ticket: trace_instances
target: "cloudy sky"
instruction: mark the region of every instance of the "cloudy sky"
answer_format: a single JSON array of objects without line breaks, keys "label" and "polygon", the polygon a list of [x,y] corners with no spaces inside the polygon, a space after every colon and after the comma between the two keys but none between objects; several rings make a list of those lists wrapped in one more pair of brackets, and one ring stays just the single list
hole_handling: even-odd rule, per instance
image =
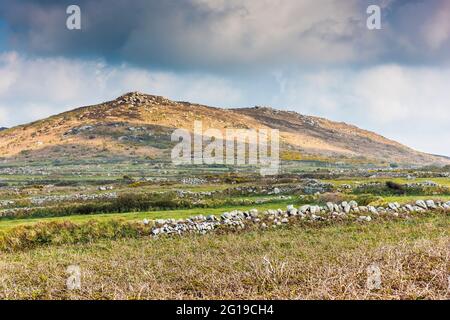
[{"label": "cloudy sky", "polygon": [[[0,0],[0,126],[13,126],[77,107],[110,100],[128,91],[136,91],[222,107],[240,107],[262,105],[348,122],[376,132],[422,151],[450,156],[450,1],[446,0],[149,0],[80,0],[62,1]],[[71,3],[81,7],[81,30],[68,30],[66,26],[67,8]],[[381,7],[381,30],[368,30],[366,8],[373,3]]]}]

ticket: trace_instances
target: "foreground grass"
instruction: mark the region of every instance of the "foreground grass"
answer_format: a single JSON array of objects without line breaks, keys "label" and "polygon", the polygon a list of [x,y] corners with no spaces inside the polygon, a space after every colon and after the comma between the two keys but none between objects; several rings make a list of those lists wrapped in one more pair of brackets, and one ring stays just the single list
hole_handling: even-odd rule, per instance
[{"label": "foreground grass", "polygon": [[[114,241],[101,241],[80,245],[49,246],[23,252],[0,253],[0,298],[5,299],[25,298],[30,299],[178,299],[182,298],[203,299],[304,299],[308,298],[329,299],[425,299],[450,299],[448,279],[450,272],[450,220],[447,215],[437,214],[406,220],[388,221],[365,224],[338,225],[318,227],[293,226],[261,232],[255,231],[240,233],[153,239],[125,239]],[[66,268],[70,265],[79,265],[82,272],[82,289],[69,292],[66,288]],[[378,265],[382,273],[380,290],[371,290],[366,288],[367,275],[366,268],[374,263]]]}]

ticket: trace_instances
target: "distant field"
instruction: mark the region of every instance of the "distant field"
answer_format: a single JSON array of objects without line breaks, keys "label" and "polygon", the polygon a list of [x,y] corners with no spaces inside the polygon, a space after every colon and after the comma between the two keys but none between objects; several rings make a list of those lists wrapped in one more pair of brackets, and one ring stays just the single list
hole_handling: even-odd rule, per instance
[{"label": "distant field", "polygon": [[[24,252],[0,253],[0,299],[225,299],[450,299],[448,287],[450,244],[450,219],[444,215],[434,215],[408,220],[316,227],[290,226],[269,231],[165,238],[153,240],[148,238],[111,241],[100,241],[87,244],[44,247]],[[70,265],[78,265],[81,270],[81,290],[68,291],[66,287],[66,268]],[[369,289],[366,284],[369,275],[366,269],[375,266],[381,271],[379,289]]]}]

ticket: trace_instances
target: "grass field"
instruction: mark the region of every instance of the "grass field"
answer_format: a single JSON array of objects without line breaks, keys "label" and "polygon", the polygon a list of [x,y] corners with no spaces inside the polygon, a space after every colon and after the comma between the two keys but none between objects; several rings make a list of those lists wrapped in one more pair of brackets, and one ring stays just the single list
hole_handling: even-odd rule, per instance
[{"label": "grass field", "polygon": [[[138,299],[275,299],[450,299],[448,278],[450,274],[450,218],[441,214],[407,220],[380,222],[364,225],[339,225],[316,227],[293,226],[261,232],[254,231],[240,234],[212,234],[204,236],[196,236],[154,239],[124,239],[116,241],[100,241],[88,244],[42,247],[24,252],[0,253],[0,299]],[[81,267],[81,290],[67,291],[66,286],[66,269],[70,264]],[[369,266],[377,266],[381,272],[381,288],[371,290],[366,286]]]},{"label": "grass field", "polygon": [[[249,210],[255,208],[259,210],[276,209],[280,208],[284,209],[288,205],[294,203],[295,199],[289,200],[277,200],[269,203],[246,205],[223,206],[216,208],[197,208],[189,209],[163,210],[144,212],[113,213],[85,215],[76,215],[56,217],[43,217],[16,219],[12,218],[4,218],[0,219],[0,231],[7,231],[14,227],[33,224],[41,222],[62,221],[69,221],[77,223],[87,222],[92,220],[99,221],[105,221],[117,219],[122,219],[128,221],[141,221],[144,219],[166,219],[170,218],[179,219],[183,219],[197,215],[219,215],[225,212],[235,210]],[[385,203],[386,202],[412,203],[419,199],[424,199],[424,196],[388,196],[383,198]],[[443,195],[432,197],[427,197],[446,201],[450,200],[450,196]],[[236,197],[236,199],[256,199],[259,197]]]},{"label": "grass field", "polygon": [[[450,299],[450,221],[448,212],[440,210],[398,216],[382,215],[365,224],[356,213],[343,220],[309,221],[289,219],[290,224],[275,227],[249,224],[244,230],[220,228],[205,235],[164,236],[152,237],[153,221],[144,226],[143,219],[182,219],[199,215],[220,215],[226,211],[256,209],[260,211],[304,205],[355,200],[361,205],[371,204],[386,207],[389,202],[412,203],[419,199],[450,200],[450,179],[437,174],[417,171],[415,175],[428,178],[407,179],[408,173],[387,171],[381,174],[391,178],[366,178],[370,171],[356,178],[351,169],[329,175],[323,170],[297,171],[273,179],[240,172],[215,175],[210,172],[197,176],[184,169],[178,172],[171,168],[165,173],[158,166],[150,168],[146,163],[73,164],[62,166],[42,163],[34,166],[0,167],[4,174],[0,174],[0,299],[288,299]],[[67,290],[67,268],[70,264],[81,267],[82,285],[80,290]],[[367,288],[368,266],[381,270],[381,288]],[[406,185],[429,180],[440,185],[422,189]],[[377,188],[356,187],[367,182],[382,182]],[[354,187],[340,188],[345,183]],[[111,193],[117,194],[110,198],[104,196]]]},{"label": "grass field", "polygon": [[225,206],[217,208],[200,208],[188,209],[168,210],[145,212],[115,213],[88,215],[75,215],[58,217],[40,218],[10,219],[5,219],[0,220],[0,231],[6,231],[10,228],[42,222],[58,221],[85,222],[92,220],[101,221],[116,219],[123,219],[129,221],[141,221],[144,219],[164,219],[173,218],[175,219],[186,218],[197,215],[221,214],[227,211],[236,210],[248,210],[254,208],[261,210],[284,208],[293,201],[291,200],[285,200],[281,201],[277,201],[274,203],[256,204],[245,206],[241,205],[231,206]]}]

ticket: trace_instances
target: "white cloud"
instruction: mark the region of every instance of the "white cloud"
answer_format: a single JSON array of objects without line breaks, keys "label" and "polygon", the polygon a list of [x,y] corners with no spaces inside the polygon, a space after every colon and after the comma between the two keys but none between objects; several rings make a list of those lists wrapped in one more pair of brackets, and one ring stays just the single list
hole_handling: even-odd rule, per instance
[{"label": "white cloud", "polygon": [[360,99],[361,105],[365,105],[364,111],[373,117],[373,122],[384,123],[397,123],[401,121],[434,123],[437,119],[438,122],[445,121],[450,122],[450,92],[448,89],[448,83],[450,83],[450,68],[416,67],[404,67],[393,65],[374,67],[362,72],[355,77],[353,87],[355,95]]},{"label": "white cloud", "polygon": [[233,86],[227,81],[214,76],[195,74],[178,74],[166,72],[154,72],[127,66],[107,66],[101,61],[86,61],[61,58],[27,58],[14,52],[0,54],[0,126],[11,126],[35,120],[76,107],[98,103],[113,99],[128,91],[141,91],[152,94],[165,96],[175,99],[195,101],[224,106],[236,104],[240,97],[240,91]]},{"label": "white cloud", "polygon": [[281,86],[280,95],[273,100],[274,105],[289,105],[293,109],[301,113],[311,114],[355,124],[365,129],[369,129],[422,151],[441,154],[450,155],[450,145],[446,142],[450,136],[450,91],[447,86],[450,81],[450,67],[445,68],[433,67],[411,67],[395,65],[382,65],[357,71],[341,70],[333,70],[317,71],[296,76],[288,75],[278,77]]}]

